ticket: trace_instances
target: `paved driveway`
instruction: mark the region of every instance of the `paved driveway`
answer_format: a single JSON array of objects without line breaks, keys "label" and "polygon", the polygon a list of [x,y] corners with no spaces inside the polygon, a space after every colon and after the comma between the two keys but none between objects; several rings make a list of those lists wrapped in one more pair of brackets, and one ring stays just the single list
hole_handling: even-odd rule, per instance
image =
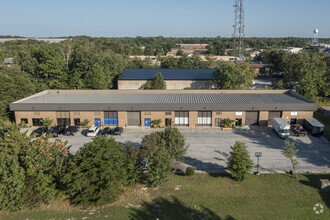
[{"label": "paved driveway", "polygon": [[[184,170],[188,166],[194,166],[198,172],[219,173],[224,173],[227,160],[229,156],[230,148],[237,140],[245,141],[248,146],[248,150],[255,165],[254,171],[256,170],[257,158],[255,158],[255,152],[262,152],[262,156],[260,159],[261,172],[284,172],[292,169],[289,159],[283,157],[283,151],[284,141],[275,133],[269,128],[257,128],[242,130],[221,130],[218,128],[180,128],[180,130],[186,138],[186,142],[190,145],[187,154],[184,159],[184,163],[177,164],[178,168]],[[308,136],[304,137],[290,137],[290,141],[293,141],[298,147],[299,151],[297,157],[299,161],[298,172],[330,172],[330,143],[323,137],[319,137]],[[139,145],[143,136],[162,129],[150,129],[130,128],[125,130],[125,133],[121,136],[115,136],[116,140],[126,145],[130,144]],[[83,130],[74,136],[61,136],[61,140],[68,140],[69,145],[72,145],[70,152],[75,154],[84,143],[90,142],[93,139],[85,136],[85,130]]]}]

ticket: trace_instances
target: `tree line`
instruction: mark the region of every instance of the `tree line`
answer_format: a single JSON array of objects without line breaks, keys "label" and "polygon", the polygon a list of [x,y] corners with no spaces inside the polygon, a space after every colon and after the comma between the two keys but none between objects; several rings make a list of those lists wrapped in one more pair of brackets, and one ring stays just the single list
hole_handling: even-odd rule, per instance
[{"label": "tree line", "polygon": [[275,80],[272,84],[275,89],[294,89],[300,94],[306,97],[315,101],[317,96],[326,97],[330,95],[330,57],[313,51],[305,50],[297,54],[290,53],[283,50],[278,50],[274,49],[272,50],[268,50],[262,53],[254,59],[274,64],[275,71],[284,73],[284,78],[279,80]]},{"label": "tree line", "polygon": [[68,198],[72,204],[85,206],[106,204],[116,201],[123,191],[124,187],[131,187],[137,184],[143,184],[150,187],[157,186],[165,182],[173,169],[173,161],[179,161],[186,152],[188,147],[183,136],[176,128],[168,127],[163,131],[155,132],[149,135],[145,135],[142,140],[141,146],[123,146],[112,137],[98,136],[94,138],[92,142],[86,144],[74,155],[70,155],[68,143],[57,139],[52,143],[46,135],[35,139],[35,135],[28,136],[27,132],[21,133],[15,124],[7,125],[1,120],[0,123],[0,210],[14,211],[25,208],[30,208],[43,203],[47,204],[56,199]]}]

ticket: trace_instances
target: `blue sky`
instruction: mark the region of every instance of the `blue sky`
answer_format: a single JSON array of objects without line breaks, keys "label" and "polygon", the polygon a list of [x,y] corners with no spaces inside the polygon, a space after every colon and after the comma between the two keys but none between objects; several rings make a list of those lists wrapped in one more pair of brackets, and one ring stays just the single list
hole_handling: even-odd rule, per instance
[{"label": "blue sky", "polygon": [[[233,31],[232,27],[234,20],[233,4],[234,0],[88,0],[1,0],[0,35],[17,35],[29,37],[47,37],[85,35],[101,37],[146,36],[199,37],[213,37],[217,36],[230,37]],[[246,37],[284,37],[288,36],[305,37],[312,37],[314,28],[319,28],[319,37],[330,37],[330,0],[245,0]]]}]

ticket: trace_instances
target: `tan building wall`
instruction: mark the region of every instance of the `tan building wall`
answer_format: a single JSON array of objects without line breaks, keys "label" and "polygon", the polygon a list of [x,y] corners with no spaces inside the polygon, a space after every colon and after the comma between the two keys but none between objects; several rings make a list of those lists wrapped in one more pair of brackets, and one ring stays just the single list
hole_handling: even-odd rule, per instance
[{"label": "tan building wall", "polygon": [[213,111],[212,114],[212,125],[213,127],[216,126],[215,122],[217,118],[221,119],[221,121],[226,118],[228,118],[232,120],[238,119],[242,119],[242,126],[245,126],[245,112],[243,111]]},{"label": "tan building wall", "polygon": [[189,127],[197,127],[198,125],[198,111],[189,111]]},{"label": "tan building wall", "polygon": [[[48,118],[54,120],[53,126],[57,124],[56,111],[15,111],[16,122],[20,123],[22,118],[28,118],[28,126],[32,126],[32,118],[41,118],[43,119]],[[104,123],[104,111],[70,111],[70,121],[71,125],[74,125],[74,119],[79,117],[81,122],[86,119],[90,120],[89,126],[94,125],[94,118],[100,118],[102,126]],[[233,120],[238,119],[242,119],[242,126],[245,126],[245,111],[212,111],[212,126],[215,127],[216,126],[215,122],[218,117],[221,121],[226,118],[229,118]],[[175,119],[175,111],[167,111],[171,113],[171,115],[166,115],[165,113],[166,111],[141,111],[141,125],[144,126],[144,118],[150,118],[151,120],[160,119],[162,120],[162,126],[165,126],[165,119],[170,118],[174,127]],[[282,111],[282,117],[289,123],[292,118],[297,119],[297,123],[303,123],[303,119],[313,117],[313,111]],[[198,111],[189,111],[189,127],[194,127],[198,126]],[[259,111],[259,126],[267,126],[268,122],[269,111]],[[118,122],[120,127],[125,127],[127,124],[127,111],[118,111]]]},{"label": "tan building wall", "polygon": [[[144,128],[145,124],[145,118],[150,118],[151,120],[152,121],[157,119],[161,119],[162,123],[161,124],[164,128],[165,124],[165,119],[170,118],[172,122],[173,127],[174,125],[174,120],[175,112],[173,111],[141,111],[141,124]],[[171,112],[171,115],[166,115],[165,113],[167,112]]]},{"label": "tan building wall", "polygon": [[268,126],[268,118],[269,116],[268,111],[260,111],[259,114],[259,126]]},{"label": "tan building wall", "polygon": [[118,121],[119,127],[126,127],[127,123],[127,112],[125,111],[118,111]]},{"label": "tan building wall", "polygon": [[[215,88],[215,86],[211,80],[165,80],[166,84],[166,89],[170,90],[177,89],[193,88],[194,89],[210,89]],[[118,88],[119,90],[128,89],[143,89],[144,85],[147,81],[148,80],[118,80]]]},{"label": "tan building wall", "polygon": [[32,126],[32,119],[35,118],[41,118],[43,119],[48,118],[53,120],[54,121],[53,125],[56,125],[56,112],[54,111],[15,111],[15,115],[16,123],[21,123],[21,119],[23,118],[27,118],[28,119],[28,123],[27,126]]},{"label": "tan building wall", "polygon": [[289,123],[290,123],[291,119],[297,119],[297,123],[301,124],[303,123],[303,119],[308,118],[313,118],[313,111],[283,111],[282,113],[282,117]]}]

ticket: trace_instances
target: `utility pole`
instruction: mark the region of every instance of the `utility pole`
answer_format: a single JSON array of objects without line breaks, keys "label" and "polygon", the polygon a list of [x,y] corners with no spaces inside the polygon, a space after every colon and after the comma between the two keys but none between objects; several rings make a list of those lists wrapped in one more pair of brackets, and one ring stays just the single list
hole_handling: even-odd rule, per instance
[{"label": "utility pole", "polygon": [[243,39],[245,35],[244,28],[245,30],[244,17],[244,0],[235,0],[233,7],[235,8],[235,21],[233,26],[234,28],[233,39],[234,37],[234,53],[236,57],[243,58],[244,56],[244,44]]}]

